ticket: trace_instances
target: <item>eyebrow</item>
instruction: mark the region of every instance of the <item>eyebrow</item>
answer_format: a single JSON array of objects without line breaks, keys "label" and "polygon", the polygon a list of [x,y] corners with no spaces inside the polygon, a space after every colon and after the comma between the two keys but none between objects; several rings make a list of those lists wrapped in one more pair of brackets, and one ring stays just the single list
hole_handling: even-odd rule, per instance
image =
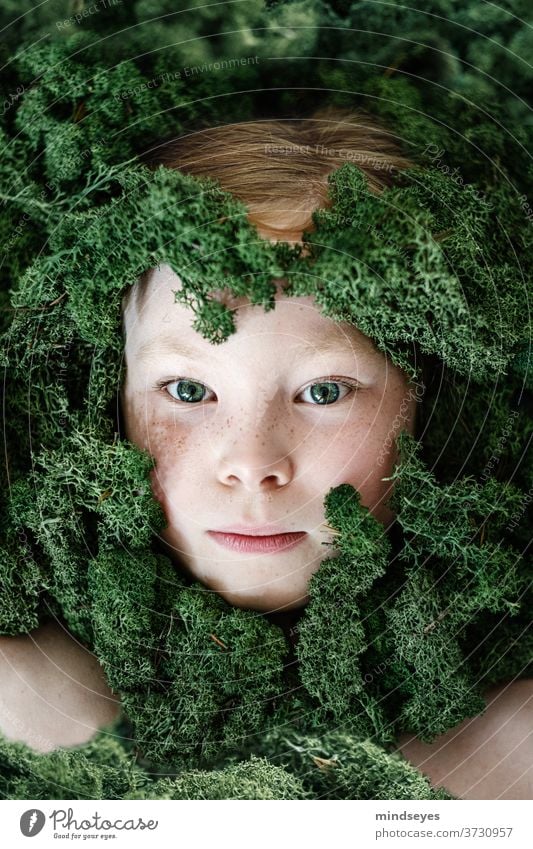
[{"label": "eyebrow", "polygon": [[211,355],[196,348],[174,337],[161,336],[150,340],[141,346],[138,357],[144,361],[163,354],[168,354],[176,356],[181,356],[185,358],[192,359],[204,358],[205,359],[212,359]]},{"label": "eyebrow", "polygon": [[[169,354],[175,356],[180,356],[191,360],[198,359],[213,360],[212,355],[171,336],[161,336],[150,340],[142,345],[139,351],[139,359],[148,360],[158,356]],[[288,345],[288,351],[294,356],[331,353],[358,354],[367,354],[372,353],[367,347],[353,340],[351,348],[348,342],[338,337],[322,337],[313,342],[302,342],[292,346]]]},{"label": "eyebrow", "polygon": [[315,353],[319,354],[332,353],[364,354],[368,353],[369,349],[364,345],[354,340],[347,340],[337,337],[324,337],[312,342],[304,342],[294,346],[290,347],[290,351],[298,355],[303,354],[311,354]]}]

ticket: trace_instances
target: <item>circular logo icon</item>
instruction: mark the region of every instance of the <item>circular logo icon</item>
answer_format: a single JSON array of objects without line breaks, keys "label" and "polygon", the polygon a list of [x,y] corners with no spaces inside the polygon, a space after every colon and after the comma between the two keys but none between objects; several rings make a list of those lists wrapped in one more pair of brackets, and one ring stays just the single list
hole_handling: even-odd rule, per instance
[{"label": "circular logo icon", "polygon": [[28,837],[32,837],[40,833],[45,823],[45,815],[41,810],[35,809],[29,809],[23,813],[20,819],[20,829],[23,835]]}]

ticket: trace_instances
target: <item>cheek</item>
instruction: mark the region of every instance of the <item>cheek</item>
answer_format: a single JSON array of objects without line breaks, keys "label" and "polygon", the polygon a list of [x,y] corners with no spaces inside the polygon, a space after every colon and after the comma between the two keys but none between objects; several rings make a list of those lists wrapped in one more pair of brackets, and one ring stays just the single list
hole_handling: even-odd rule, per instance
[{"label": "cheek", "polygon": [[372,479],[378,475],[383,477],[380,463],[382,459],[383,431],[381,427],[371,421],[371,417],[365,417],[344,425],[336,431],[331,442],[327,443],[321,452],[324,467],[330,470],[335,486],[344,481],[351,483],[359,490]]},{"label": "cheek", "polygon": [[151,483],[154,496],[161,504],[166,512],[168,505],[180,481],[185,478],[184,471],[191,463],[193,454],[198,457],[199,445],[194,446],[190,435],[185,429],[178,427],[172,419],[163,419],[153,412],[147,410],[146,398],[141,392],[124,403],[124,420],[127,439],[139,448],[148,452],[157,463],[151,473]]},{"label": "cheek", "polygon": [[329,443],[320,447],[324,464],[331,472],[330,486],[336,486],[342,483],[349,483],[360,492],[362,503],[370,508],[390,491],[391,483],[382,479],[390,476],[397,456],[395,439],[402,429],[412,430],[414,415],[413,402],[405,401],[406,393],[403,388],[395,389],[390,388],[385,395],[368,398],[358,411],[354,407],[349,417],[338,429]]},{"label": "cheek", "polygon": [[152,488],[154,497],[160,502],[168,517],[171,503],[180,503],[180,493],[190,487],[190,473],[198,472],[198,456],[202,456],[201,448],[193,438],[180,429],[173,423],[162,423],[154,419],[148,426],[149,443],[147,449],[157,463],[151,473]]}]

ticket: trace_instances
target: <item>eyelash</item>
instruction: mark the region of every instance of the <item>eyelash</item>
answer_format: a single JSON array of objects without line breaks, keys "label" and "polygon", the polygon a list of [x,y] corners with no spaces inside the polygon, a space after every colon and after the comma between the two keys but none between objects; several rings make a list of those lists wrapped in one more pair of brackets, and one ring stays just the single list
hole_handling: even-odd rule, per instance
[{"label": "eyelash", "polygon": [[[336,383],[350,390],[350,391],[336,402],[328,404],[313,404],[310,402],[301,402],[307,403],[311,406],[334,406],[344,400],[352,394],[360,390],[361,386],[356,382],[345,378],[341,379],[335,375],[322,378],[311,382],[300,391],[299,395],[316,384],[329,383]],[[167,390],[168,386],[181,381],[188,381],[202,386],[208,389],[208,387],[200,381],[193,380],[187,377],[182,376],[166,381],[157,382],[153,388],[158,391],[164,390],[172,402],[184,407],[192,407],[199,406],[204,403],[206,399],[196,402],[189,402],[181,401],[173,397]]]}]

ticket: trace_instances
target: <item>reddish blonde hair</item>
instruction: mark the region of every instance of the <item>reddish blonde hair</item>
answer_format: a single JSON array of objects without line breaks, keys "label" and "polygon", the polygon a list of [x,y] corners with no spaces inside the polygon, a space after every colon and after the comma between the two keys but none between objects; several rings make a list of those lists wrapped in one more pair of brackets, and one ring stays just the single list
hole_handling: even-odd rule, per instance
[{"label": "reddish blonde hair", "polygon": [[201,129],[188,135],[162,144],[145,153],[141,159],[150,166],[164,165],[194,176],[205,176],[217,180],[221,187],[243,202],[249,211],[248,220],[281,239],[286,233],[313,229],[311,215],[315,209],[329,207],[327,175],[347,161],[357,165],[366,177],[369,188],[376,193],[393,184],[396,173],[415,164],[406,157],[390,131],[379,120],[360,111],[327,106],[316,110],[310,117],[295,119],[259,120]]}]

